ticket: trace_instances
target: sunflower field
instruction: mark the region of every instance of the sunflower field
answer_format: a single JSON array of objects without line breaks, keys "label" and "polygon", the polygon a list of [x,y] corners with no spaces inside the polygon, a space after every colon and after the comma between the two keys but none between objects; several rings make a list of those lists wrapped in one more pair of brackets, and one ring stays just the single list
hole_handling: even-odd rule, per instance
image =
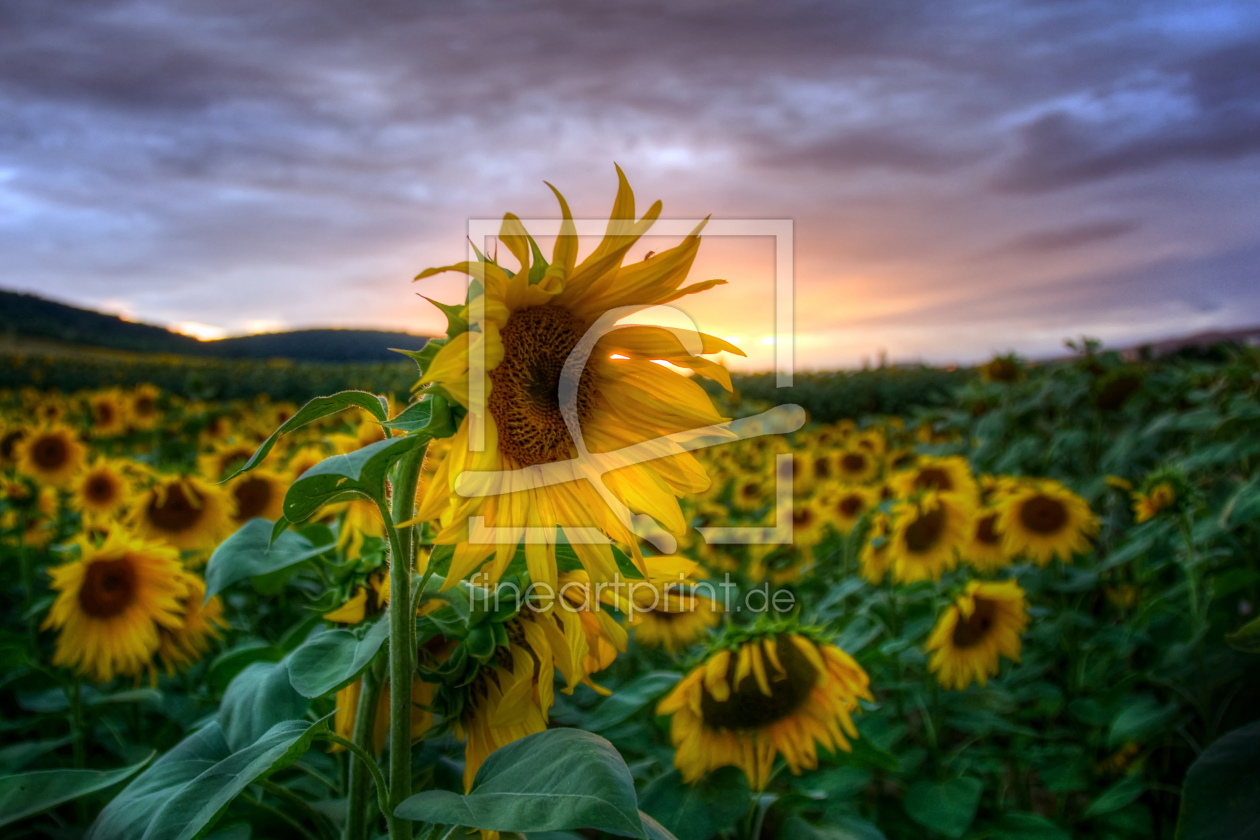
[{"label": "sunflower field", "polygon": [[[623,258],[661,210],[658,202],[640,219],[623,177],[605,240],[584,260],[564,227],[549,261],[511,214],[500,235],[516,270],[488,258],[425,272],[460,271],[472,277],[466,301],[443,306],[449,333],[416,354],[410,397],[350,389],[307,401],[197,399],[149,384],[66,391],[20,386],[0,393],[0,829],[5,836],[129,840],[513,837],[846,840],[889,838],[1230,838],[1260,834],[1260,374],[1260,351],[1236,346],[1205,356],[1129,361],[1082,341],[1072,359],[1038,366],[999,357],[911,411],[822,422],[763,388],[742,396],[712,354],[739,350],[708,334],[616,323],[609,313],[704,292],[720,281],[682,285],[700,242],[698,230],[673,249],[633,264]],[[811,406],[835,403],[814,376]]]}]

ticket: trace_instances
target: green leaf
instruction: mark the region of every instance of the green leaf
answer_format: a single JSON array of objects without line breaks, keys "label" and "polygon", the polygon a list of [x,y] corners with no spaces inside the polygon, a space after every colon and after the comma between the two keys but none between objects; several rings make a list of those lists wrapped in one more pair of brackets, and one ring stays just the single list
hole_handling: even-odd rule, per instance
[{"label": "green leaf", "polygon": [[143,836],[144,840],[197,840],[206,836],[234,798],[250,784],[292,764],[308,749],[316,736],[327,730],[328,716],[314,723],[301,720],[289,720],[278,723],[251,745],[228,756],[204,771],[173,794],[154,816]]},{"label": "green leaf", "polygon": [[968,777],[942,782],[919,781],[910,786],[906,793],[903,805],[908,815],[922,826],[939,832],[950,838],[961,837],[975,817],[983,787],[981,780]]},{"label": "green leaf", "polygon": [[[422,378],[440,349],[447,343],[447,339],[429,339],[420,351],[412,351],[394,348],[389,348],[393,351],[411,358],[418,366],[419,377]],[[460,332],[468,331],[466,323]]]},{"label": "green leaf", "polygon": [[272,433],[240,468],[224,479],[222,484],[239,475],[255,468],[262,463],[281,436],[319,419],[353,407],[364,409],[382,422],[388,419],[388,403],[385,398],[363,391],[345,391],[328,396],[315,398],[307,403],[292,417]]},{"label": "green leaf", "polygon": [[[639,810],[639,816],[648,840],[679,840],[676,836],[645,812]],[[536,835],[531,835],[529,840],[533,840]],[[580,838],[582,835],[574,835],[574,837]]]},{"label": "green leaf", "polygon": [[613,746],[595,734],[575,729],[552,729],[530,735],[493,752],[479,770],[470,793],[465,796],[437,789],[413,795],[398,806],[394,814],[404,819],[490,830],[527,832],[590,828],[643,840],[648,838],[638,813],[637,799],[629,770]]},{"label": "green leaf", "polygon": [[248,666],[233,680],[224,694],[217,719],[229,748],[235,751],[252,744],[279,722],[303,718],[309,707],[309,701],[296,692],[290,682],[286,660],[277,663],[256,662]]},{"label": "green leaf", "polygon": [[1260,618],[1256,618],[1246,624],[1238,630],[1225,636],[1226,643],[1243,653],[1260,653]]},{"label": "green leaf", "polygon": [[583,728],[589,731],[599,732],[621,723],[647,705],[676,684],[682,678],[679,673],[658,671],[644,674],[618,688],[613,694],[602,701],[583,723]]},{"label": "green leaf", "polygon": [[742,771],[732,767],[727,767],[707,775],[693,785],[683,783],[680,772],[673,770],[657,778],[646,787],[640,799],[640,807],[655,818],[681,840],[705,840],[731,827],[749,808],[750,792],[747,780]]},{"label": "green leaf", "polygon": [[283,658],[284,653],[280,648],[258,639],[249,639],[238,642],[230,649],[222,653],[211,662],[206,677],[208,683],[215,693],[222,693],[237,675],[249,665],[255,662],[275,662]]},{"label": "green leaf", "polygon": [[427,431],[432,439],[448,437],[454,434],[455,429],[451,416],[449,405],[444,398],[435,394],[426,393],[418,400],[410,405],[395,418],[383,424],[386,428],[409,433],[423,430]]},{"label": "green leaf", "polygon": [[1141,774],[1136,774],[1122,779],[1111,786],[1092,802],[1083,815],[1087,818],[1096,817],[1116,811],[1126,806],[1138,798],[1146,789],[1146,784]]},{"label": "green leaf", "polygon": [[206,600],[242,579],[269,574],[316,557],[333,548],[334,544],[315,546],[308,539],[294,531],[283,530],[273,542],[273,522],[256,517],[248,521],[214,550],[205,569]]},{"label": "green leaf", "polygon": [[292,522],[303,522],[325,504],[351,495],[360,494],[383,503],[386,495],[386,476],[392,466],[415,449],[426,444],[430,437],[424,432],[401,437],[382,440],[345,455],[335,455],[313,466],[289,487],[283,503],[284,517]]},{"label": "green leaf", "polygon": [[531,235],[528,238],[532,254],[531,264],[528,279],[530,285],[535,285],[542,280],[549,266],[538,245]]},{"label": "green leaf", "polygon": [[298,693],[307,698],[318,698],[337,691],[355,680],[370,663],[389,635],[389,623],[384,617],[356,631],[338,629],[314,633],[288,657],[288,671],[291,684]]},{"label": "green leaf", "polygon": [[790,817],[784,821],[777,835],[785,840],[886,840],[885,835],[875,826],[859,817],[848,815],[838,815],[828,818],[825,824],[812,825],[799,817]]},{"label": "green leaf", "polygon": [[0,769],[7,773],[15,773],[32,761],[48,753],[72,743],[72,738],[68,736],[64,738],[16,743],[0,749]]},{"label": "green leaf", "polygon": [[1162,704],[1151,695],[1140,695],[1116,715],[1112,722],[1108,735],[1108,746],[1113,747],[1129,742],[1142,742],[1157,734],[1167,726],[1177,715],[1176,703]]},{"label": "green leaf", "polygon": [[969,835],[974,840],[981,840],[981,838],[995,838],[995,840],[1071,840],[1071,835],[1051,821],[1037,814],[1008,813],[1003,815],[991,828],[982,829]]},{"label": "green leaf", "polygon": [[1176,835],[1177,840],[1229,840],[1260,835],[1260,748],[1260,722],[1254,722],[1244,727],[1233,730],[1212,743],[1190,767],[1185,780]]},{"label": "green leaf", "polygon": [[58,805],[115,785],[135,775],[152,759],[151,755],[139,763],[110,771],[82,770],[69,769],[29,772],[0,777],[0,827],[42,812]]}]

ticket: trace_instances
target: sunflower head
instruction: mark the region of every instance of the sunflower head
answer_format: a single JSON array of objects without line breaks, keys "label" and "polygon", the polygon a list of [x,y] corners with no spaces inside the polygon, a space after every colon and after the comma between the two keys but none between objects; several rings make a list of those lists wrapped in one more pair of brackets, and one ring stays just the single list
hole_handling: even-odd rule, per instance
[{"label": "sunflower head", "polygon": [[971,539],[961,550],[963,560],[978,571],[984,573],[992,573],[1008,565],[1011,559],[1005,550],[1003,536],[998,524],[1001,514],[1000,510],[992,507],[986,507],[977,511],[973,521]]},{"label": "sunflower head", "polygon": [[161,642],[161,630],[177,630],[182,626],[189,584],[173,548],[134,537],[120,529],[113,529],[100,545],[80,542],[81,559],[50,569],[51,589],[58,593],[42,628],[59,630],[53,664],[72,667],[99,682],[107,682],[117,675],[137,676],[148,667]]},{"label": "sunflower head", "polygon": [[1023,590],[1013,581],[994,583],[971,581],[964,592],[939,618],[925,647],[930,654],[929,669],[945,688],[961,691],[974,681],[984,685],[988,679],[998,673],[1001,656],[1019,662],[1022,635],[1027,625],[1027,606]]},{"label": "sunflower head", "polygon": [[114,437],[122,434],[126,431],[128,416],[125,400],[117,390],[112,389],[91,394],[87,398],[87,403],[91,433],[95,437]]},{"label": "sunflower head", "polygon": [[18,446],[21,441],[30,431],[29,427],[22,425],[7,425],[0,428],[0,469],[8,469],[15,466]]},{"label": "sunflower head", "polygon": [[33,430],[23,438],[17,449],[16,466],[18,470],[39,482],[57,487],[66,487],[86,461],[86,447],[79,441],[77,435],[67,426],[58,424],[46,426]]},{"label": "sunflower head", "polygon": [[226,485],[228,491],[234,502],[233,522],[239,526],[253,518],[260,517],[274,522],[279,520],[282,515],[283,499],[290,483],[287,477],[268,469],[255,469],[234,479]]},{"label": "sunflower head", "polygon": [[847,535],[867,512],[879,504],[880,499],[877,489],[856,486],[842,487],[823,499],[823,508],[825,517],[835,530],[842,535]]},{"label": "sunflower head", "polygon": [[186,571],[182,576],[188,592],[181,600],[183,609],[181,623],[177,626],[159,626],[158,654],[169,676],[177,670],[185,670],[204,656],[210,649],[211,640],[219,637],[222,630],[229,626],[223,617],[223,606],[218,594],[205,600],[205,584],[200,576]]},{"label": "sunflower head", "polygon": [[837,647],[818,640],[816,633],[798,627],[764,627],[740,630],[729,635],[658,704],[657,714],[671,716],[671,739],[675,747],[675,763],[687,783],[697,782],[704,774],[726,765],[742,768],[754,789],[764,789],[776,756],[782,754],[793,774],[817,767],[817,748],[850,751],[849,739],[858,737],[851,718],[861,699],[871,700],[868,675],[852,658]]},{"label": "sunflower head", "polygon": [[126,396],[125,400],[129,425],[133,428],[140,430],[150,430],[156,427],[161,417],[159,402],[161,391],[157,386],[147,383],[138,386]]},{"label": "sunflower head", "polygon": [[1099,522],[1086,501],[1055,480],[1039,479],[1025,482],[999,503],[1000,515],[996,523],[1003,535],[1005,549],[1009,555],[1024,555],[1040,566],[1048,565],[1055,557],[1069,563],[1075,554],[1090,550],[1091,538],[1099,531]]},{"label": "sunflower head", "polygon": [[970,499],[958,493],[927,492],[914,499],[899,504],[894,511],[895,520],[890,538],[889,561],[894,580],[903,583],[911,583],[922,580],[939,580],[943,573],[956,565],[958,552],[964,548],[970,536],[974,512]]},{"label": "sunflower head", "polygon": [[98,519],[118,518],[124,515],[134,496],[134,490],[131,479],[123,464],[109,459],[98,458],[90,466],[77,476],[73,484],[70,499],[71,506],[85,515]]},{"label": "sunflower head", "polygon": [[1015,356],[1012,354],[1007,356],[996,357],[980,367],[981,376],[984,382],[1010,384],[1025,379],[1024,369]]},{"label": "sunflower head", "polygon": [[164,541],[180,550],[191,551],[211,548],[232,529],[233,501],[221,487],[209,484],[194,476],[161,477],[148,490],[141,494],[132,513],[131,522],[137,533],[146,538]]},{"label": "sunflower head", "polygon": [[960,495],[974,499],[978,496],[977,485],[966,458],[959,456],[936,457],[932,456],[920,456],[913,467],[893,477],[893,484],[902,496],[908,496],[922,492],[934,492]]}]

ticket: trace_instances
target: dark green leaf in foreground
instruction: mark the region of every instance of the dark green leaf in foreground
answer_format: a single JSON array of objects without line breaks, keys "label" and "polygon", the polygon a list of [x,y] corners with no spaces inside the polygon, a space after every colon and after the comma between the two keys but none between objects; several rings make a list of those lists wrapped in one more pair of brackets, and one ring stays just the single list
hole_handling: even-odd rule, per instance
[{"label": "dark green leaf in foreground", "polygon": [[784,821],[778,836],[785,840],[886,840],[885,835],[874,825],[856,816],[840,816],[834,817],[819,825],[813,825],[798,817],[790,817]]},{"label": "dark green leaf in foreground", "polygon": [[944,782],[918,781],[907,790],[904,802],[906,813],[919,824],[952,838],[961,837],[974,819],[983,787],[978,779],[964,777]]},{"label": "dark green leaf in foreground", "polygon": [[1146,790],[1146,784],[1140,773],[1122,779],[1111,786],[1092,802],[1085,812],[1085,817],[1090,818],[1099,816],[1119,810],[1137,799]]},{"label": "dark green leaf in foreground", "polygon": [[297,413],[272,433],[243,465],[223,481],[227,481],[260,465],[265,459],[280,437],[318,419],[331,415],[352,407],[357,407],[368,411],[379,421],[385,421],[388,416],[388,402],[383,398],[365,391],[344,391],[328,396],[315,398],[299,409]]},{"label": "dark green leaf in foreground", "polygon": [[1177,840],[1225,840],[1260,836],[1260,721],[1230,732],[1212,743],[1190,767],[1184,784],[1181,812],[1178,819]]},{"label": "dark green leaf in foreground", "polygon": [[730,827],[748,811],[750,792],[746,777],[740,769],[727,767],[707,775],[694,785],[685,784],[677,770],[672,770],[651,782],[644,791],[640,803],[643,810],[652,815],[681,840],[705,840]]},{"label": "dark green leaf in foreground", "polygon": [[1260,618],[1256,618],[1244,625],[1238,630],[1225,636],[1226,642],[1235,649],[1245,653],[1260,653]]},{"label": "dark green leaf in foreground", "polygon": [[286,660],[277,663],[267,662],[256,662],[248,666],[232,681],[223,697],[217,719],[229,748],[234,751],[247,747],[280,722],[302,718],[309,707],[309,701],[295,691],[291,684]]},{"label": "dark green leaf in foreground", "polygon": [[534,832],[592,828],[619,835],[646,839],[632,779],[623,759],[612,745],[597,735],[576,729],[553,729],[528,736],[493,752],[477,773],[472,791],[465,796],[441,790],[427,791],[410,797],[398,806],[394,814],[409,820],[501,831]]},{"label": "dark green leaf in foreground", "polygon": [[382,440],[348,454],[341,454],[330,457],[312,467],[290,486],[283,503],[284,517],[293,523],[303,522],[325,504],[355,495],[362,495],[383,502],[386,494],[386,477],[389,469],[403,457],[418,447],[426,444],[430,438],[421,432],[403,437]]},{"label": "dark green leaf in foreground", "polygon": [[602,701],[581,725],[589,731],[599,732],[621,723],[670,689],[681,679],[681,675],[675,672],[656,671],[644,674],[619,687],[616,692]]},{"label": "dark green leaf in foreground", "polygon": [[288,657],[289,678],[293,688],[304,697],[317,698],[336,691],[353,681],[369,664],[388,636],[389,624],[384,618],[361,628],[360,632],[343,629],[336,629],[313,634]]},{"label": "dark green leaf in foreground", "polygon": [[238,581],[251,577],[268,574],[315,557],[332,548],[332,544],[316,546],[295,531],[284,530],[272,541],[274,523],[258,517],[247,522],[214,550],[205,570],[206,600]]},{"label": "dark green leaf in foreground", "polygon": [[131,766],[108,771],[66,769],[30,772],[0,777],[0,827],[42,812],[58,805],[122,782],[139,772],[151,759],[151,755],[144,760]]},{"label": "dark green leaf in foreground", "polygon": [[382,424],[387,428],[408,433],[425,430],[431,438],[441,438],[451,436],[455,430],[451,417],[449,406],[444,398],[435,394],[426,394],[410,405],[396,417]]}]

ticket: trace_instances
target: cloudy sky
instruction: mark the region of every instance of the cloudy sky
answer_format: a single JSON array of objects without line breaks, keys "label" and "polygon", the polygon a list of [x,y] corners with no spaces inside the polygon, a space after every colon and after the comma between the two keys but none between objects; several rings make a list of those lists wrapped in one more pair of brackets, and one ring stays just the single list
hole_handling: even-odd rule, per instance
[{"label": "cloudy sky", "polygon": [[[1254,0],[1160,2],[900,2],[817,2],[418,3],[387,0],[50,2],[5,0],[0,15],[0,285],[209,335],[312,326],[385,327],[426,333],[444,322],[415,292],[449,300],[459,293],[455,278],[409,283],[417,270],[462,259],[470,218],[555,216],[550,180],[581,217],[606,215],[615,189],[614,160],[626,170],[644,209],[659,197],[667,218],[792,219],[797,359],[802,367],[852,366],[885,350],[892,360],[973,361],[996,351],[1054,355],[1066,337],[1088,334],[1115,343],[1260,322],[1260,8]],[[731,280],[686,307],[704,330],[739,339],[759,367],[770,361],[776,243],[768,237],[708,237],[692,277]],[[631,258],[672,244],[663,238],[644,243]]]}]

